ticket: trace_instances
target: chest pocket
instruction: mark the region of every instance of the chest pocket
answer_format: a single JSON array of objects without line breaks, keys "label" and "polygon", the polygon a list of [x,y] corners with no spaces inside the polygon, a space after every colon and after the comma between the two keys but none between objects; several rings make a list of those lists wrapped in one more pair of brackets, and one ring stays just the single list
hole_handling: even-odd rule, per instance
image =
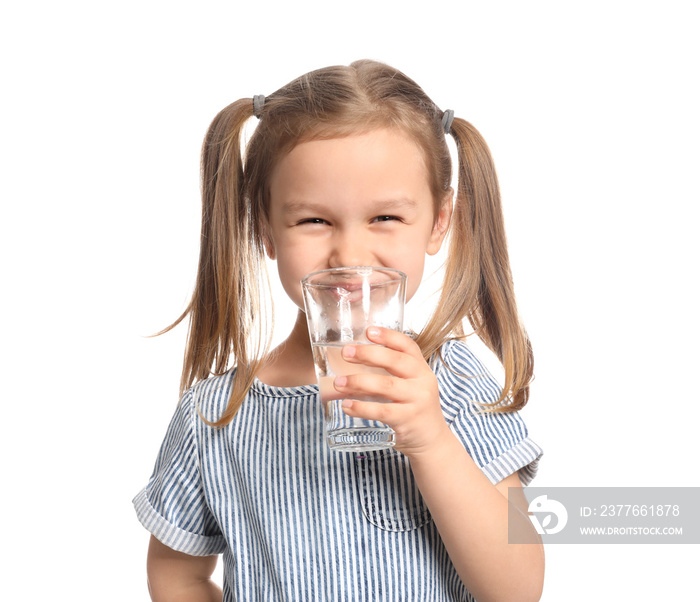
[{"label": "chest pocket", "polygon": [[407,531],[416,529],[430,522],[431,516],[415,483],[407,458],[393,449],[356,454],[355,463],[359,493],[362,503],[362,510],[365,517],[371,524],[388,531]]}]

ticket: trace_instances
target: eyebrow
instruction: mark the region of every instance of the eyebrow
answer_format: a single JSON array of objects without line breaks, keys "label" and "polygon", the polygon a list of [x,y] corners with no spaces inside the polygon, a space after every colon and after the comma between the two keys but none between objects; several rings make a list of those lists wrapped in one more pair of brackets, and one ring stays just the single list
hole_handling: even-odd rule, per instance
[{"label": "eyebrow", "polygon": [[[406,209],[415,209],[418,203],[414,199],[401,197],[393,199],[385,199],[373,201],[372,208],[378,212],[388,212],[393,210]],[[326,205],[321,203],[292,199],[284,202],[282,206],[282,211],[287,214],[295,214],[309,212],[319,212],[328,208]]]},{"label": "eyebrow", "polygon": [[287,214],[294,214],[308,212],[316,212],[325,208],[324,204],[318,203],[308,202],[300,200],[286,200],[282,206],[282,211]]}]

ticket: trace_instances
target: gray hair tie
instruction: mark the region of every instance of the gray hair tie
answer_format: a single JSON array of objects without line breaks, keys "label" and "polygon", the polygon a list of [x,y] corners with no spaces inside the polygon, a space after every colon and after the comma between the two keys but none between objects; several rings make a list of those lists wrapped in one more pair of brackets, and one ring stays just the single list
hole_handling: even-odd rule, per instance
[{"label": "gray hair tie", "polygon": [[260,118],[264,105],[265,99],[265,95],[255,95],[253,98],[253,113],[255,117]]},{"label": "gray hair tie", "polygon": [[442,120],[442,124],[445,134],[450,134],[453,120],[454,118],[454,110],[446,110],[443,114]]}]

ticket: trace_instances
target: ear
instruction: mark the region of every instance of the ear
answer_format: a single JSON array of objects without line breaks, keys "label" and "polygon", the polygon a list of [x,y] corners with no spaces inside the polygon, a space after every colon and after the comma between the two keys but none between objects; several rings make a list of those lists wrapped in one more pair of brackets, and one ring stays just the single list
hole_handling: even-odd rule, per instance
[{"label": "ear", "polygon": [[276,254],[273,242],[266,236],[263,241],[265,248],[266,253],[269,259],[276,260]]},{"label": "ear", "polygon": [[426,251],[428,255],[433,255],[437,254],[441,247],[449,228],[453,209],[453,196],[454,192],[451,187],[443,197],[443,201],[433,227]]},{"label": "ear", "polygon": [[262,239],[266,254],[270,260],[276,260],[276,252],[274,242],[270,230],[269,224],[265,223],[263,227]]}]

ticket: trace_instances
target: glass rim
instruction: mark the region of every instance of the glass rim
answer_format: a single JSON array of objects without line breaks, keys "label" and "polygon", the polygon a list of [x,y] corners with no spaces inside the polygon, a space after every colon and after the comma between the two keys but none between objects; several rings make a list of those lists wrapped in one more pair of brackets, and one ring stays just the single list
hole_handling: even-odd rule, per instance
[{"label": "glass rim", "polygon": [[369,266],[362,265],[358,266],[346,266],[315,271],[308,274],[302,278],[301,283],[303,285],[308,284],[309,279],[324,274],[364,270],[367,270],[379,272],[389,272],[395,274],[399,280],[407,281],[407,276],[403,271],[393,268],[377,266]]}]

